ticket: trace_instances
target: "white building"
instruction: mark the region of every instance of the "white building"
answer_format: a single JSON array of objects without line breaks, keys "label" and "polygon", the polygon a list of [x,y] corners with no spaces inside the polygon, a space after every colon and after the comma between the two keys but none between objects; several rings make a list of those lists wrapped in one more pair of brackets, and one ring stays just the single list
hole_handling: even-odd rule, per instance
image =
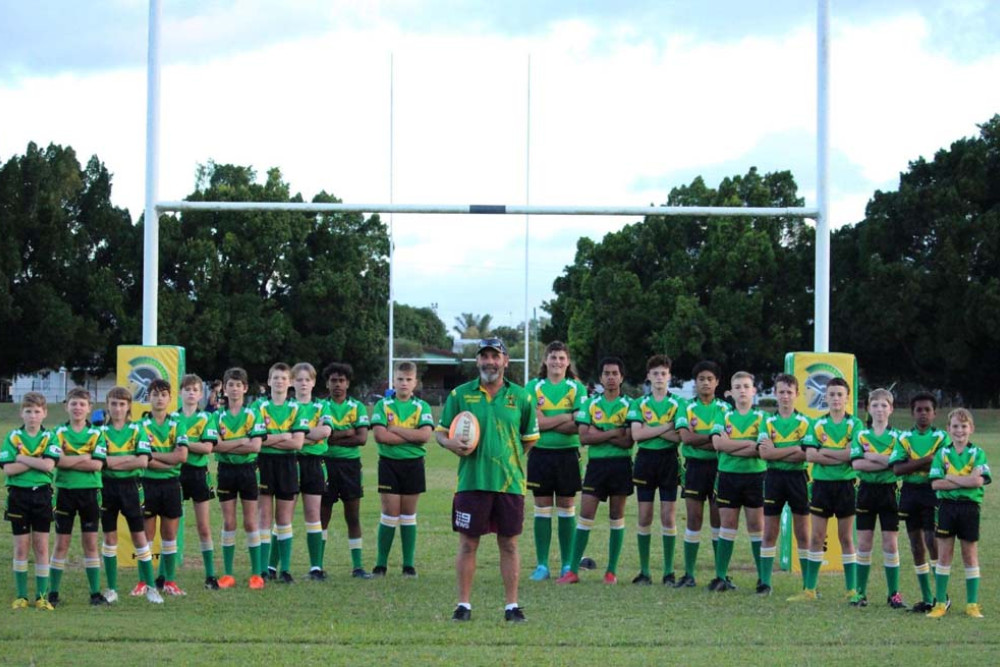
[{"label": "white building", "polygon": [[77,386],[82,386],[90,392],[94,402],[105,402],[107,393],[116,383],[116,377],[113,373],[99,378],[95,376],[86,376],[83,384],[76,383],[71,377],[71,372],[63,367],[57,370],[44,370],[33,374],[21,375],[16,375],[11,388],[11,398],[14,403],[19,403],[27,392],[32,391],[41,392],[49,403],[60,403],[65,401],[68,391]]}]

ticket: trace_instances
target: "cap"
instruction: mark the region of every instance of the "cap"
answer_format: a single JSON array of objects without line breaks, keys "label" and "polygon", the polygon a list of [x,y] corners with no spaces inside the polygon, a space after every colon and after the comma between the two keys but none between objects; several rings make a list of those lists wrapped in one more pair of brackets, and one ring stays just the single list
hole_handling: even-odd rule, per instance
[{"label": "cap", "polygon": [[488,349],[493,349],[505,355],[509,354],[503,341],[499,338],[493,337],[490,338],[485,338],[480,340],[478,346],[477,355]]}]

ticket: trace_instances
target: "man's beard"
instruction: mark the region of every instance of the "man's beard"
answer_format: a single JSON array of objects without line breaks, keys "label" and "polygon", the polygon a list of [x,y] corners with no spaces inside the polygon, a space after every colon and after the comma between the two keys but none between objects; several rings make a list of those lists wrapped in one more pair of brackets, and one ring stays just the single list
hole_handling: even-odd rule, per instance
[{"label": "man's beard", "polygon": [[499,380],[502,376],[502,370],[499,368],[491,369],[480,367],[479,372],[481,381],[487,384],[491,384]]}]

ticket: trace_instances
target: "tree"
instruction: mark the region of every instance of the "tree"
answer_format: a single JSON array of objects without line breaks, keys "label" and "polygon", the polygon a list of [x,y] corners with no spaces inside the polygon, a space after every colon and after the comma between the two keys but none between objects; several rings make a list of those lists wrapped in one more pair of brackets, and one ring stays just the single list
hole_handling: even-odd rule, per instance
[{"label": "tree", "polygon": [[394,328],[396,337],[413,341],[422,346],[444,349],[451,349],[452,341],[448,334],[446,327],[432,308],[426,307],[419,308],[396,303],[394,312]]},{"label": "tree", "polygon": [[488,314],[484,315],[477,315],[470,313],[462,313],[462,315],[455,318],[456,325],[452,328],[461,338],[472,339],[485,337],[491,335],[491,326],[492,316]]}]

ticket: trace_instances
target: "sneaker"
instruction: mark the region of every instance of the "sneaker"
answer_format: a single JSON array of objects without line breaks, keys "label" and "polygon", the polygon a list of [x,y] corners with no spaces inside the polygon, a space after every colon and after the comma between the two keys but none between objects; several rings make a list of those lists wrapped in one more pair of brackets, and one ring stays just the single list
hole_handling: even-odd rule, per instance
[{"label": "sneaker", "polygon": [[11,606],[12,610],[25,609],[29,607],[29,601],[25,598],[16,598],[13,602]]},{"label": "sneaker", "polygon": [[548,580],[550,576],[549,568],[544,565],[538,565],[530,577],[530,580],[535,581],[541,581]]},{"label": "sneaker", "polygon": [[186,596],[186,592],[179,588],[176,582],[172,581],[166,581],[162,589],[163,593],[173,596]]},{"label": "sneaker", "polygon": [[145,596],[148,601],[153,604],[163,604],[164,600],[160,592],[155,587],[147,587],[147,590],[145,592]]},{"label": "sneaker", "polygon": [[815,589],[803,589],[801,592],[786,599],[789,602],[808,602],[818,600],[818,595]]},{"label": "sneaker", "polygon": [[693,587],[697,585],[694,577],[687,574],[683,574],[680,579],[677,579],[673,585],[674,588]]},{"label": "sneaker", "polygon": [[579,583],[580,580],[578,575],[571,571],[570,571],[558,578],[556,581],[557,584],[574,584]]},{"label": "sneaker", "polygon": [[849,601],[853,599],[858,595],[858,591],[854,589],[849,589],[851,590],[846,590],[844,595],[845,599]]},{"label": "sneaker", "polygon": [[276,579],[276,583],[283,584],[291,584],[295,583],[292,575],[287,571],[281,571]]},{"label": "sneaker", "polygon": [[278,577],[278,573],[276,569],[269,566],[265,571],[261,573],[261,577],[267,581],[276,581]]},{"label": "sneaker", "polygon": [[676,580],[675,576],[673,572],[667,574],[662,577],[662,584],[665,585],[673,586],[676,584]]},{"label": "sneaker", "polygon": [[945,616],[948,610],[949,606],[945,603],[935,603],[931,611],[929,611],[926,615],[927,618],[941,618]]},{"label": "sneaker", "polygon": [[757,585],[755,590],[755,594],[762,597],[769,597],[772,593],[772,587],[769,585],[762,582]]},{"label": "sneaker", "polygon": [[103,596],[109,604],[113,604],[117,602],[119,598],[116,590],[112,589],[107,589],[103,592]]},{"label": "sneaker", "polygon": [[215,576],[206,577],[204,584],[205,589],[210,590],[219,590],[221,586],[219,581]]},{"label": "sneaker", "polygon": [[48,601],[47,597],[42,596],[37,598],[34,605],[36,609],[48,611],[53,611],[54,609],[53,605]]},{"label": "sneaker", "polygon": [[909,611],[916,613],[921,613],[925,614],[933,609],[933,604],[921,600],[912,606]]},{"label": "sneaker", "polygon": [[454,611],[452,617],[452,621],[461,622],[471,621],[471,609],[462,605],[458,605]]},{"label": "sneaker", "polygon": [[109,605],[109,604],[105,597],[99,592],[95,592],[90,595],[90,599],[89,604],[92,606],[105,606]]},{"label": "sneaker", "polygon": [[901,609],[905,610],[907,607],[904,602],[901,593],[897,591],[897,592],[887,598],[887,604],[893,609]]},{"label": "sneaker", "polygon": [[49,591],[47,598],[49,603],[54,606],[58,606],[60,602],[59,597],[59,593],[55,591]]},{"label": "sneaker", "polygon": [[231,575],[224,575],[218,579],[218,589],[227,589],[235,587],[236,583],[235,578]]},{"label": "sneaker", "polygon": [[597,569],[597,564],[595,560],[589,557],[582,557],[579,563],[579,568],[586,570],[593,570]]},{"label": "sneaker", "polygon": [[728,577],[725,577],[725,582],[728,590],[737,590],[738,587],[736,585],[732,580],[730,576],[726,576]]},{"label": "sneaker", "polygon": [[321,582],[327,580],[327,576],[324,570],[320,569],[314,569],[309,571],[308,576],[309,581],[317,581]]},{"label": "sneaker", "polygon": [[567,572],[571,571],[571,565],[569,564],[564,564],[561,568],[560,572],[560,576],[564,576]]},{"label": "sneaker", "polygon": [[381,578],[386,576],[387,572],[387,568],[384,566],[375,566],[372,571],[371,574],[373,578]]},{"label": "sneaker", "polygon": [[373,579],[373,574],[368,572],[362,568],[359,567],[352,570],[351,578],[368,579]]},{"label": "sneaker", "polygon": [[606,572],[603,580],[605,584],[612,585],[616,585],[618,582],[617,576],[611,572]]},{"label": "sneaker", "polygon": [[984,618],[984,615],[982,613],[980,605],[977,603],[967,603],[965,611],[965,615],[975,618]]},{"label": "sneaker", "polygon": [[518,623],[526,621],[522,608],[518,607],[515,607],[510,609],[506,609],[504,615],[505,621],[510,622]]},{"label": "sneaker", "polygon": [[641,573],[632,579],[632,584],[639,585],[651,585],[652,581],[650,576],[643,573]]},{"label": "sneaker", "polygon": [[725,590],[725,585],[726,583],[724,579],[718,577],[714,577],[710,582],[707,587],[709,591],[713,592],[717,592],[721,590]]},{"label": "sneaker", "polygon": [[166,580],[165,579],[165,575],[159,575],[155,580],[155,585],[158,590],[162,592],[164,589]]},{"label": "sneaker", "polygon": [[249,579],[249,588],[253,590],[261,590],[265,588],[265,583],[263,577],[256,575],[252,575]]},{"label": "sneaker", "polygon": [[402,576],[405,578],[417,578],[417,572],[414,566],[402,566]]},{"label": "sneaker", "polygon": [[861,594],[856,594],[850,599],[849,604],[850,606],[859,607],[868,607],[868,601],[866,596]]},{"label": "sneaker", "polygon": [[139,597],[144,596],[149,588],[145,582],[140,581],[132,590],[130,593],[130,596],[135,597]]}]

